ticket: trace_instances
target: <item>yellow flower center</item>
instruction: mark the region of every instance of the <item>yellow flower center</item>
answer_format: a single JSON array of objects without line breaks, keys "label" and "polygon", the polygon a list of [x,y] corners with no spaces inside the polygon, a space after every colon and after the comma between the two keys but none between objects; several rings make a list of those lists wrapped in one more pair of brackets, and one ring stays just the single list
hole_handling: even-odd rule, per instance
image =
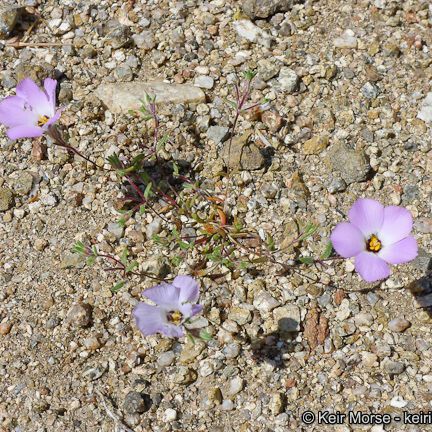
[{"label": "yellow flower center", "polygon": [[382,247],[381,241],[380,241],[376,235],[372,235],[367,242],[367,249],[368,251],[376,253],[380,251]]},{"label": "yellow flower center", "polygon": [[168,321],[169,321],[176,325],[180,325],[182,321],[183,317],[182,313],[179,311],[170,311],[168,314]]},{"label": "yellow flower center", "polygon": [[37,125],[40,127],[44,126],[49,120],[49,116],[48,118],[46,115],[43,115],[39,116],[38,120]]}]

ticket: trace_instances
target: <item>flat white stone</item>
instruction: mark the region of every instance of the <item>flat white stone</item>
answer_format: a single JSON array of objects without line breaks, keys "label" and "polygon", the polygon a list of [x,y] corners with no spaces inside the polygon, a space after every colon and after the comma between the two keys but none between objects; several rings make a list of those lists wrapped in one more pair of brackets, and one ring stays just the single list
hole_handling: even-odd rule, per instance
[{"label": "flat white stone", "polygon": [[140,100],[144,100],[146,95],[156,96],[155,103],[157,105],[187,103],[196,104],[205,102],[205,94],[201,89],[195,86],[186,84],[173,84],[155,81],[156,82],[130,82],[101,84],[96,90],[96,94],[112,113],[124,113],[130,110],[138,110],[142,105]]}]

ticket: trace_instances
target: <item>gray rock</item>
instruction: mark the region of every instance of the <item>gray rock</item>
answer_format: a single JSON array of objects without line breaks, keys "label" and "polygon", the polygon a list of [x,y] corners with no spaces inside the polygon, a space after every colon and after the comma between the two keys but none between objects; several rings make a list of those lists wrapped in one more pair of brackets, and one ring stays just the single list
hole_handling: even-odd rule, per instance
[{"label": "gray rock", "polygon": [[142,104],[140,100],[144,99],[146,94],[156,96],[155,105],[180,104],[184,104],[188,103],[197,104],[205,101],[205,95],[202,90],[195,86],[184,84],[170,84],[163,82],[137,82],[101,84],[96,90],[96,94],[112,113],[126,113],[130,110],[139,110]]},{"label": "gray rock", "polygon": [[145,227],[145,230],[147,239],[152,239],[153,236],[158,234],[161,230],[162,224],[161,226],[162,221],[160,218],[156,218]]},{"label": "gray rock", "polygon": [[359,313],[354,317],[354,321],[357,326],[365,326],[369,327],[373,324],[374,320],[372,314],[368,313]]},{"label": "gray rock", "polygon": [[170,267],[169,262],[166,257],[161,255],[157,255],[152,257],[146,261],[142,265],[142,270],[145,272],[156,275],[162,278],[166,276],[171,270]]},{"label": "gray rock", "polygon": [[239,19],[241,20],[234,21],[233,25],[235,30],[239,36],[250,41],[251,42],[256,43],[265,47],[270,48],[272,43],[273,39],[270,34],[269,34],[260,28],[250,21],[245,19]]},{"label": "gray rock", "polygon": [[231,400],[227,399],[222,401],[221,410],[226,411],[232,411],[234,408],[234,404]]},{"label": "gray rock", "polygon": [[217,144],[224,142],[228,136],[229,131],[229,127],[217,126],[212,126],[208,128],[207,133],[207,138]]},{"label": "gray rock", "polygon": [[376,98],[379,94],[379,90],[377,86],[368,82],[361,88],[361,91],[364,96],[369,99],[372,99]]},{"label": "gray rock", "polygon": [[232,379],[227,387],[225,394],[230,397],[234,396],[242,391],[244,387],[244,380],[240,377],[236,377]]},{"label": "gray rock", "polygon": [[277,12],[287,12],[292,8],[293,4],[293,0],[244,0],[241,6],[244,13],[248,15],[252,19],[263,18],[267,18],[273,15]]},{"label": "gray rock", "polygon": [[107,227],[108,232],[109,232],[115,236],[118,239],[122,238],[124,233],[124,227],[120,225],[116,222],[111,222],[113,223],[109,223]]},{"label": "gray rock", "polygon": [[123,81],[132,81],[133,77],[133,72],[131,68],[127,65],[122,65],[115,68],[114,73],[116,79]]},{"label": "gray rock", "polygon": [[163,367],[164,367],[168,366],[172,364],[175,358],[175,353],[172,351],[168,351],[159,355],[159,357],[157,361],[158,366]]},{"label": "gray rock", "polygon": [[275,63],[267,59],[262,59],[258,61],[258,78],[261,78],[264,82],[268,81],[278,75],[280,71],[281,67],[279,64],[275,64]]},{"label": "gray rock", "polygon": [[357,38],[355,36],[353,31],[349,29],[347,29],[342,35],[334,40],[334,47],[339,48],[356,49],[358,44]]},{"label": "gray rock", "polygon": [[383,360],[382,364],[383,370],[389,374],[396,375],[398,375],[402,373],[405,369],[405,365],[401,362],[393,361],[387,358]]},{"label": "gray rock", "polygon": [[197,76],[194,81],[194,85],[200,88],[208,89],[212,89],[214,85],[214,80],[212,77],[204,75],[199,75],[201,76]]},{"label": "gray rock", "polygon": [[197,377],[197,373],[194,369],[186,367],[187,366],[179,366],[177,370],[177,374],[175,375],[174,380],[177,384],[187,385],[192,383],[196,381]]},{"label": "gray rock", "polygon": [[10,209],[14,204],[14,198],[13,193],[10,189],[6,188],[0,188],[0,211],[6,211]]},{"label": "gray rock", "polygon": [[240,346],[238,343],[230,343],[223,349],[223,353],[227,359],[233,359],[235,358],[239,355],[241,347]]},{"label": "gray rock", "polygon": [[229,141],[225,142],[222,152],[222,157],[226,165],[233,169],[246,170],[251,171],[260,169],[264,166],[265,160],[259,148],[253,143],[248,143],[248,140],[251,135],[250,130],[242,135],[233,139],[231,145]]},{"label": "gray rock", "polygon": [[63,269],[83,267],[85,261],[82,256],[76,253],[73,253],[69,252],[71,253],[66,253],[62,258],[60,264],[60,268]]},{"label": "gray rock", "polygon": [[123,407],[126,412],[130,414],[140,414],[146,412],[150,407],[150,396],[140,393],[136,391],[130,391],[126,396],[124,402]]},{"label": "gray rock", "polygon": [[293,69],[287,67],[283,67],[280,71],[279,76],[277,79],[277,87],[282,91],[290,94],[296,91],[298,87],[299,83],[299,77]]},{"label": "gray rock", "polygon": [[257,295],[256,294],[252,305],[262,313],[267,313],[271,311],[280,305],[279,301],[274,298],[269,292],[262,290]]},{"label": "gray rock", "polygon": [[229,319],[234,321],[238,324],[240,325],[244,325],[251,321],[252,317],[250,311],[241,307],[235,306],[230,309],[228,316]]},{"label": "gray rock", "polygon": [[141,33],[133,35],[132,39],[135,45],[139,48],[144,50],[149,51],[156,47],[157,44],[155,40],[154,35],[152,31],[145,31]]},{"label": "gray rock", "polygon": [[391,331],[400,333],[403,332],[408,329],[411,325],[411,324],[408,320],[399,317],[392,320],[388,323],[388,326]]},{"label": "gray rock", "polygon": [[5,39],[10,36],[17,22],[20,15],[21,8],[13,6],[9,6],[5,7],[0,7],[0,39]]},{"label": "gray rock", "polygon": [[352,149],[342,142],[337,142],[328,149],[328,160],[332,170],[338,171],[343,179],[348,185],[357,182],[365,181],[370,171],[370,167],[369,162],[365,153],[362,149],[356,150]]},{"label": "gray rock", "polygon": [[426,97],[422,104],[422,106],[417,116],[417,118],[429,123],[432,122],[432,92],[429,92]]},{"label": "gray rock", "polygon": [[347,185],[345,181],[341,178],[337,177],[332,177],[330,183],[327,188],[328,191],[333,194],[338,192],[342,192],[346,190]]},{"label": "gray rock", "polygon": [[101,33],[105,35],[104,41],[106,45],[110,45],[113,49],[118,49],[128,44],[131,40],[131,31],[129,27],[121,24],[115,20],[109,20],[103,27]]},{"label": "gray rock", "polygon": [[417,257],[415,259],[411,264],[412,265],[416,268],[425,272],[432,269],[432,255],[427,252],[423,249],[419,248]]},{"label": "gray rock", "polygon": [[83,328],[87,327],[91,324],[92,318],[92,308],[89,304],[85,303],[76,303],[68,310],[65,322],[74,327],[79,327]]},{"label": "gray rock", "polygon": [[274,309],[273,313],[273,317],[274,321],[278,324],[278,328],[280,332],[296,332],[300,330],[300,320],[301,322],[300,310],[297,305],[291,304]]}]

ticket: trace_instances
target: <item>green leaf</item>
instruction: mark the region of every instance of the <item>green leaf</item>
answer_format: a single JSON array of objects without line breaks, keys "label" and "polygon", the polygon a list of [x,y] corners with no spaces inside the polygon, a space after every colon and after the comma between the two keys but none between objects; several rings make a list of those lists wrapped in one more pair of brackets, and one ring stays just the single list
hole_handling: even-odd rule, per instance
[{"label": "green leaf", "polygon": [[147,199],[152,195],[153,195],[151,191],[152,187],[152,183],[148,183],[145,189],[144,193],[144,197]]},{"label": "green leaf", "polygon": [[273,237],[269,234],[267,234],[267,240],[266,238],[267,244],[267,245],[270,251],[274,251],[275,249],[275,243]]},{"label": "green leaf", "polygon": [[179,241],[178,244],[180,248],[180,249],[185,250],[189,250],[191,248],[191,244],[183,241]]},{"label": "green leaf", "polygon": [[107,158],[107,159],[110,164],[113,168],[118,170],[122,168],[123,167],[122,162],[121,162],[117,153],[114,153]]},{"label": "green leaf", "polygon": [[173,166],[173,172],[174,176],[178,176],[179,174],[179,168],[178,166],[174,161]]},{"label": "green leaf", "polygon": [[137,268],[139,264],[138,263],[137,261],[131,261],[133,262],[129,263],[125,269],[125,272],[128,273],[132,271],[136,268]]},{"label": "green leaf", "polygon": [[303,232],[304,233],[300,236],[299,241],[302,241],[308,238],[314,234],[317,231],[318,227],[319,226],[312,223],[308,223],[304,229]]},{"label": "green leaf", "polygon": [[97,257],[99,254],[97,249],[96,246],[92,246],[91,250],[92,250],[93,255]]},{"label": "green leaf", "polygon": [[126,219],[122,217],[123,218],[121,218],[117,220],[117,224],[121,227],[125,227],[126,221]]},{"label": "green leaf", "polygon": [[177,255],[172,257],[171,256],[171,260],[170,258],[172,264],[174,265],[172,266],[178,267],[183,261],[182,257],[181,257]]},{"label": "green leaf", "polygon": [[129,254],[128,249],[125,248],[120,255],[120,261],[121,261],[123,265],[127,266],[128,264],[128,256]]},{"label": "green leaf", "polygon": [[250,81],[252,81],[255,76],[256,76],[257,72],[250,70],[246,70],[248,71],[244,71],[243,76],[244,74],[244,78]]},{"label": "green leaf", "polygon": [[142,215],[146,213],[146,207],[145,205],[141,205],[139,209],[139,214]]},{"label": "green leaf", "polygon": [[114,293],[120,292],[118,291],[124,286],[126,282],[125,281],[121,281],[117,283],[111,288],[111,291]]},{"label": "green leaf", "polygon": [[187,339],[194,345],[195,345],[195,339],[191,333],[187,332],[186,335]]},{"label": "green leaf", "polygon": [[73,245],[72,249],[72,251],[73,253],[82,254],[80,255],[84,254],[86,249],[84,245],[81,241],[78,241]]},{"label": "green leaf", "polygon": [[330,257],[332,253],[333,249],[333,246],[331,241],[327,241],[329,242],[327,243],[324,251],[321,256],[321,259],[326,259]]},{"label": "green leaf", "polygon": [[299,261],[305,264],[308,264],[309,265],[314,263],[315,261],[312,257],[304,256],[303,256],[299,258]]},{"label": "green leaf", "polygon": [[212,336],[209,331],[205,329],[201,329],[200,333],[199,331],[199,336],[202,340],[207,341],[208,341],[212,340]]},{"label": "green leaf", "polygon": [[87,258],[86,263],[88,266],[92,266],[94,265],[96,260],[96,256],[92,255]]},{"label": "green leaf", "polygon": [[250,263],[246,261],[241,261],[243,262],[240,262],[239,266],[241,270],[246,270],[251,265]]}]

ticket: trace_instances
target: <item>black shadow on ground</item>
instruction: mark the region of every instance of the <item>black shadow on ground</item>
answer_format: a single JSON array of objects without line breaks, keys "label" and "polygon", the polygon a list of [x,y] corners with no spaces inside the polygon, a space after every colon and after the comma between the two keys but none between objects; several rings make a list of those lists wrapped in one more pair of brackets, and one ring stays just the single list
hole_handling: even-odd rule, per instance
[{"label": "black shadow on ground", "polygon": [[290,330],[297,329],[299,325],[297,321],[291,318],[283,318],[278,321],[278,330],[271,333],[262,335],[251,342],[251,348],[253,355],[253,359],[258,363],[266,362],[271,364],[275,367],[280,369],[285,367],[285,360],[283,357],[284,354],[294,352],[296,344],[297,346],[296,338],[299,332]]}]

